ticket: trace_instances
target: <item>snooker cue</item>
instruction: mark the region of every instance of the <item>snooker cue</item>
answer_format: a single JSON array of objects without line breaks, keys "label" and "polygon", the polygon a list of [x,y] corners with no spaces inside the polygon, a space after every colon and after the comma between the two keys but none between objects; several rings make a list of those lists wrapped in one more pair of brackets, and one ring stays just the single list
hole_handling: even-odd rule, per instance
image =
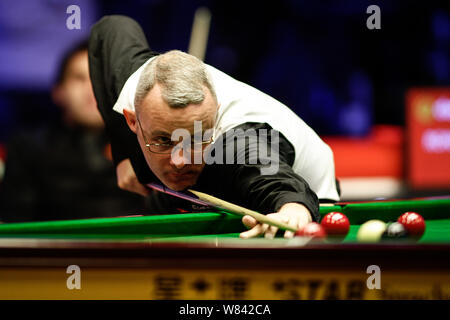
[{"label": "snooker cue", "polygon": [[149,183],[145,185],[153,190],[171,195],[188,201],[206,206],[208,206],[227,211],[231,213],[238,214],[242,216],[249,215],[256,219],[259,222],[268,224],[279,228],[285,230],[293,231],[293,232],[297,231],[296,229],[287,224],[259,213],[222,200],[206,194],[201,192],[191,190],[187,190],[195,196],[189,195],[183,192],[175,191],[162,185],[155,183]]},{"label": "snooker cue", "polygon": [[284,230],[288,230],[294,232],[298,231],[295,228],[285,223],[269,217],[265,215],[249,209],[230,203],[210,195],[201,192],[188,189],[188,191],[195,195],[201,200],[211,203],[216,206],[232,213],[238,214],[242,216],[248,215],[252,217],[261,223],[265,223],[269,225],[277,227]]},{"label": "snooker cue", "polygon": [[209,31],[210,27],[211,13],[207,7],[201,7],[196,10],[192,27],[190,40],[189,44],[188,53],[194,56],[203,61],[205,56],[208,39]]}]

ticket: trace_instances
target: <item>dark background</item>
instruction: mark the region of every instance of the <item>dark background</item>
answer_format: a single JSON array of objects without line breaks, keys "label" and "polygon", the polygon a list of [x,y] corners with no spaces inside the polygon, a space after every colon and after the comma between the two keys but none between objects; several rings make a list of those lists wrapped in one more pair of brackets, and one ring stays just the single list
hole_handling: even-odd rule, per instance
[{"label": "dark background", "polygon": [[[162,52],[172,49],[187,51],[195,9],[204,6],[210,9],[212,17],[205,62],[263,91],[289,106],[321,135],[365,136],[373,124],[387,124],[404,125],[404,99],[407,88],[422,86],[450,86],[450,14],[443,1],[299,1],[293,0],[267,1],[234,1],[130,0],[126,1],[112,0],[60,0],[16,0],[0,2],[0,143],[5,142],[12,133],[21,128],[39,125],[58,116],[58,109],[52,105],[49,94],[61,56],[67,49],[88,36],[90,28],[102,15],[123,14],[136,19],[143,27],[152,49]],[[73,3],[81,7],[81,30],[66,29],[67,7]],[[367,6],[377,4],[381,10],[381,30],[369,30],[366,26]]]}]

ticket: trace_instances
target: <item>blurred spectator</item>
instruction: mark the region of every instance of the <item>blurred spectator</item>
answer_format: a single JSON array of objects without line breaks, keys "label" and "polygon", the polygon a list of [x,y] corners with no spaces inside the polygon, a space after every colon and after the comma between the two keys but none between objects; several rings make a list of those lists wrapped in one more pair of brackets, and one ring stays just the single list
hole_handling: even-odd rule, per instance
[{"label": "blurred spectator", "polygon": [[56,83],[51,93],[54,103],[61,108],[62,120],[47,126],[21,132],[13,136],[6,148],[5,176],[0,187],[0,220],[4,222],[12,222],[90,218],[135,214],[144,207],[144,198],[121,190],[116,186],[115,175],[112,163],[108,158],[108,144],[104,130],[104,124],[96,105],[89,77],[88,64],[87,44],[83,43],[68,53],[62,61]]}]

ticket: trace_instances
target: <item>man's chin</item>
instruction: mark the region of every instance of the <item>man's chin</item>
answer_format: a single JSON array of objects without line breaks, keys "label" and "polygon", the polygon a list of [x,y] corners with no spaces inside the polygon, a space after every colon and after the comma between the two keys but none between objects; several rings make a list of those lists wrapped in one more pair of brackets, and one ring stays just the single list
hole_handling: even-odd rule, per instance
[{"label": "man's chin", "polygon": [[195,184],[195,181],[183,181],[177,182],[169,181],[171,182],[166,182],[165,185],[169,187],[171,189],[175,191],[182,191],[190,187]]},{"label": "man's chin", "polygon": [[196,184],[198,178],[198,174],[192,173],[179,175],[175,173],[169,173],[165,175],[164,174],[164,179],[162,181],[166,186],[173,190],[177,191],[181,191],[186,189]]},{"label": "man's chin", "polygon": [[179,184],[173,185],[174,184],[170,185],[167,185],[169,188],[175,191],[182,191],[190,187],[192,185],[190,184]]}]

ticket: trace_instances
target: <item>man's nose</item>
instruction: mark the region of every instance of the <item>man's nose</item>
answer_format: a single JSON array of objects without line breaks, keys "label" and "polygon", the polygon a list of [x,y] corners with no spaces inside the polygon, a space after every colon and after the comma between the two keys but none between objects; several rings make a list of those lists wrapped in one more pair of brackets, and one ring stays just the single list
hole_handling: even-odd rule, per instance
[{"label": "man's nose", "polygon": [[185,166],[190,163],[189,158],[189,152],[185,152],[182,148],[177,148],[173,150],[173,151],[170,158],[170,164],[176,168],[181,169]]}]

